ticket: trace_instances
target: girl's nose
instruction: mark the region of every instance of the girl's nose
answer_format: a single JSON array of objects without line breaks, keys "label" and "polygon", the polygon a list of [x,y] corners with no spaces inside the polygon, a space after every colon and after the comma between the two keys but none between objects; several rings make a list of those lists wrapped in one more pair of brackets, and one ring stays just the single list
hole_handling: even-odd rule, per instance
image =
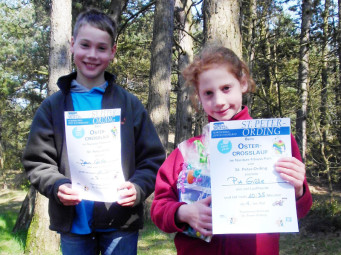
[{"label": "girl's nose", "polygon": [[221,93],[217,93],[215,96],[215,103],[218,107],[219,106],[226,104],[226,100],[222,94]]}]

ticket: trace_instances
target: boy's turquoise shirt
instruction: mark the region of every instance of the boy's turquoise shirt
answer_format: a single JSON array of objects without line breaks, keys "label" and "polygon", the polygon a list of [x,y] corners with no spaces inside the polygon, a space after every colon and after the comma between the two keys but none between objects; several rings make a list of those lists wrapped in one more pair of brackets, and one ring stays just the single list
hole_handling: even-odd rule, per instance
[{"label": "boy's turquoise shirt", "polygon": [[101,105],[104,92],[108,85],[108,82],[106,82],[100,86],[89,89],[80,84],[75,80],[73,80],[71,84],[71,91],[70,89],[73,104],[75,112],[76,111],[98,110],[99,110],[101,109]]},{"label": "boy's turquoise shirt", "polygon": [[[73,105],[75,111],[100,110],[102,102],[103,95],[105,90],[108,85],[108,82],[106,82],[100,86],[89,89],[80,84],[74,79],[71,84],[71,91],[70,89]],[[91,227],[92,220],[93,214],[94,201],[82,200],[76,207],[76,212],[74,220],[72,225],[71,232],[77,234],[88,234],[92,232]]]}]

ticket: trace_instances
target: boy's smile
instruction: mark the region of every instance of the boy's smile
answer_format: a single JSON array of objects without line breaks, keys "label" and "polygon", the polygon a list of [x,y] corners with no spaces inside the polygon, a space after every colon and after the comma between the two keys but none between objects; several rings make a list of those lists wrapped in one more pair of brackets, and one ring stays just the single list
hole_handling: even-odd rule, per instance
[{"label": "boy's smile", "polygon": [[71,45],[71,52],[73,53],[75,65],[77,66],[77,81],[84,86],[90,88],[101,85],[105,82],[104,76],[104,72],[112,59],[114,58],[116,50],[116,45],[112,46],[112,39],[108,33],[90,25],[85,23],[79,30],[78,34],[76,38],[72,38]]},{"label": "boy's smile", "polygon": [[236,114],[241,110],[242,104],[242,95],[246,92],[248,87],[246,81],[240,82],[233,74],[228,71],[228,66],[217,65],[199,74],[198,81],[198,91],[200,100],[203,106],[205,112],[210,116],[220,121],[228,121]]}]

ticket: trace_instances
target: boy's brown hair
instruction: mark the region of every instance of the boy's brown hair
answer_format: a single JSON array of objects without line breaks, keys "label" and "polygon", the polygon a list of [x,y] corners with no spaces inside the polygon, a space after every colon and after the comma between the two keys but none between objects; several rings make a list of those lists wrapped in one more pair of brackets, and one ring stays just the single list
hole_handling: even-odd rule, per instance
[{"label": "boy's brown hair", "polygon": [[115,41],[116,35],[116,25],[115,23],[109,16],[102,12],[98,10],[94,9],[90,9],[86,11],[81,13],[80,13],[77,17],[73,32],[73,37],[76,38],[78,34],[80,28],[84,25],[88,24],[94,27],[106,32],[110,35],[112,41],[112,45],[113,47]]}]

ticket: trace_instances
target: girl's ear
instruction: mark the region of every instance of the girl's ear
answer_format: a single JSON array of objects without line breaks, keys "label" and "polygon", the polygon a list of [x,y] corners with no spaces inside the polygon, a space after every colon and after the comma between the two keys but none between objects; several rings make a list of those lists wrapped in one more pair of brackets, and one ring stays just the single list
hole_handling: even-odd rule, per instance
[{"label": "girl's ear", "polygon": [[245,79],[245,75],[241,80],[240,84],[241,88],[243,94],[248,92],[248,83],[246,77]]}]

